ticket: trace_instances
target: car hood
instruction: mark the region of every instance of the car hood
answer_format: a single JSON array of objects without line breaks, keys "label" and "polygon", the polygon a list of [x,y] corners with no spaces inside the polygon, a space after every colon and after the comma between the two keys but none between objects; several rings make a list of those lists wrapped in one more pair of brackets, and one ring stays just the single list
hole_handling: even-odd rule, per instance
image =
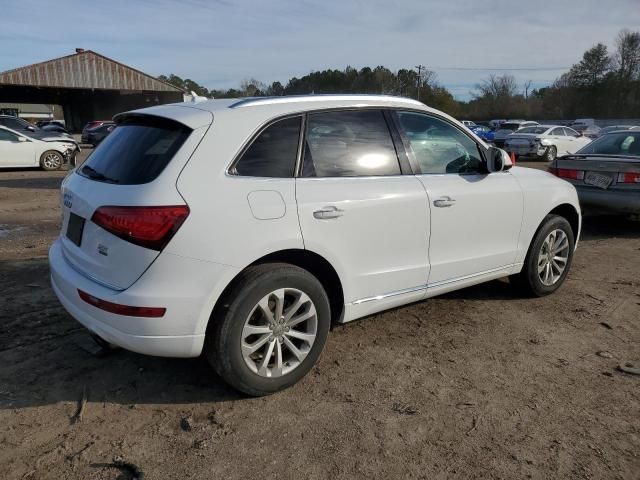
[{"label": "car hood", "polygon": [[47,142],[59,141],[66,142],[70,142],[77,143],[72,137],[56,132],[49,132],[41,130],[23,134],[27,136],[39,140]]}]

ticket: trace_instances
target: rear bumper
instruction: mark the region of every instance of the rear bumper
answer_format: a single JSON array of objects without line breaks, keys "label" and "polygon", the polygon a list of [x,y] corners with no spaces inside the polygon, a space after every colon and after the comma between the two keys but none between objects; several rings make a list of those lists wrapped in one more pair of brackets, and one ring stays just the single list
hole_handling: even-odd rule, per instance
[{"label": "rear bumper", "polygon": [[594,188],[576,187],[580,203],[584,209],[594,208],[607,211],[627,213],[640,214],[640,195],[634,192],[624,192],[612,190],[605,190]]},{"label": "rear bumper", "polygon": [[[111,343],[132,351],[149,355],[172,357],[197,357],[202,351],[208,319],[218,297],[227,281],[236,274],[229,267],[163,253],[157,260],[164,258],[164,262],[155,262],[133,286],[123,291],[112,290],[88,278],[74,269],[65,257],[60,239],[56,239],[49,252],[49,258],[52,287],[60,302],[70,315],[89,330]],[[166,314],[160,318],[133,317],[106,312],[83,301],[78,294],[78,289],[98,298],[122,305],[166,307]],[[190,270],[190,276],[184,273]]]},{"label": "rear bumper", "polygon": [[542,147],[540,148],[533,146],[526,145],[520,146],[505,145],[504,149],[508,152],[517,155],[528,157],[542,157],[546,153],[547,147]]}]

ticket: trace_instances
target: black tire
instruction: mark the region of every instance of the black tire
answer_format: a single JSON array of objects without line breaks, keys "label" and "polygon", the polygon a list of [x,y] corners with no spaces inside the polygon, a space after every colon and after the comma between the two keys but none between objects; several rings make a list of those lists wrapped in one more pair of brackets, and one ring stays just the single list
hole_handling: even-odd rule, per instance
[{"label": "black tire", "polygon": [[60,169],[64,163],[64,156],[59,152],[54,150],[50,150],[43,153],[40,158],[40,166],[43,170],[48,171],[54,171]]},{"label": "black tire", "polygon": [[550,162],[554,161],[557,155],[557,148],[553,145],[548,147],[545,153],[545,160],[549,162]]},{"label": "black tire", "polygon": [[[271,394],[287,388],[302,379],[310,370],[319,358],[327,338],[331,322],[329,299],[320,282],[306,270],[286,263],[270,263],[250,267],[243,272],[220,301],[212,316],[206,338],[204,351],[208,361],[222,379],[236,389],[249,395],[260,396]],[[264,377],[252,371],[243,358],[241,346],[243,329],[246,320],[260,300],[271,292],[281,288],[295,288],[305,293],[311,300],[316,309],[317,327],[316,336],[312,346],[307,355],[294,370],[279,377]]]},{"label": "black tire", "polygon": [[[534,237],[531,243],[525,259],[523,267],[521,272],[509,277],[511,283],[528,296],[542,297],[550,294],[556,291],[563,283],[570,269],[572,261],[575,245],[574,235],[569,222],[563,217],[551,214],[546,216]],[[557,229],[562,230],[567,237],[569,245],[568,248],[568,255],[565,268],[557,281],[551,285],[545,285],[540,277],[538,270],[538,264],[539,256],[543,243],[549,234]]]}]

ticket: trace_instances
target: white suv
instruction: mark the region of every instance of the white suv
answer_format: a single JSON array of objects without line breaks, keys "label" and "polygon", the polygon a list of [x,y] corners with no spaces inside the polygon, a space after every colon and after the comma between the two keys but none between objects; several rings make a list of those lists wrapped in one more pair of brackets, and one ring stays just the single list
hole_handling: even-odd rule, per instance
[{"label": "white suv", "polygon": [[118,125],[83,165],[63,181],[62,192],[64,217],[61,234],[49,251],[53,289],[68,312],[102,340],[138,352],[158,356],[195,357],[204,352],[217,372],[232,386],[254,396],[287,388],[305,375],[320,356],[332,322],[343,322],[507,275],[535,296],[555,292],[567,275],[580,229],[581,218],[575,187],[545,172],[512,166],[505,152],[485,144],[455,120],[414,100],[393,97],[350,95],[221,100],[160,106],[117,115]]}]

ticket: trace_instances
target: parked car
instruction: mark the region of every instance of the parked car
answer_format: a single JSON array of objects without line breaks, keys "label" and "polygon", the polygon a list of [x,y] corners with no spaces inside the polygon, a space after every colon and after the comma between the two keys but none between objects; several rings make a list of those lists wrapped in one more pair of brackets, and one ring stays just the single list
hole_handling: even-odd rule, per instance
[{"label": "parked car", "polygon": [[71,142],[56,140],[55,139],[46,141],[30,137],[26,135],[21,131],[16,131],[0,125],[0,168],[14,167],[39,167],[45,170],[58,170],[64,163],[72,160],[75,154],[75,145]]},{"label": "parked car", "polygon": [[83,138],[84,138],[87,131],[91,129],[96,128],[104,124],[113,124],[115,123],[111,120],[95,120],[87,123],[83,128],[81,133],[82,137]]},{"label": "parked car", "polygon": [[96,127],[85,130],[82,135],[81,140],[82,144],[89,144],[95,147],[101,142],[112,132],[116,125],[115,123],[111,122],[106,122]]},{"label": "parked car", "polygon": [[71,160],[71,164],[75,160],[75,156],[80,151],[80,147],[70,134],[52,131],[43,130],[18,117],[6,115],[0,115],[0,127],[5,127],[19,133],[32,139],[48,142],[53,141],[72,144],[76,150]]},{"label": "parked car", "polygon": [[487,142],[492,143],[495,135],[495,132],[490,129],[490,128],[483,125],[477,125],[470,128],[474,133]]},{"label": "parked car", "polygon": [[585,131],[584,130],[588,127],[595,124],[595,120],[592,118],[584,118],[580,119],[577,119],[573,122],[571,123],[570,127],[579,132]]},{"label": "parked car", "polygon": [[539,124],[533,121],[517,120],[509,120],[509,121],[502,123],[499,128],[495,131],[494,138],[493,142],[495,146],[500,148],[504,147],[505,141],[508,136],[512,133],[521,128],[532,126],[538,126]]},{"label": "parked car", "polygon": [[583,136],[588,138],[590,139],[594,139],[598,137],[601,129],[600,127],[594,124],[595,125],[590,125],[588,126],[580,132]]},{"label": "parked car", "polygon": [[476,123],[472,121],[466,120],[462,120],[461,123],[467,127],[470,128],[476,126]]},{"label": "parked car", "polygon": [[58,124],[52,123],[47,124],[39,128],[43,131],[60,133],[69,135],[69,133],[65,127]]},{"label": "parked car", "polygon": [[36,123],[36,127],[42,128],[49,125],[56,125],[62,127],[66,129],[66,126],[64,121],[60,120],[44,120]]},{"label": "parked car", "polygon": [[624,130],[611,132],[595,140],[580,150],[576,154],[559,157],[551,164],[549,170],[554,174],[568,181],[576,187],[581,204],[587,209],[625,213],[640,214],[640,130]]},{"label": "parked car", "polygon": [[79,168],[62,182],[63,217],[62,232],[49,251],[52,288],[67,311],[103,341],[145,354],[180,357],[205,356],[221,377],[236,388],[251,395],[263,395],[286,388],[301,379],[318,360],[333,322],[348,322],[377,312],[507,275],[531,295],[547,295],[558,289],[567,276],[580,229],[581,215],[574,187],[544,171],[513,167],[505,151],[486,145],[450,116],[410,99],[362,94],[212,100],[152,107],[115,116],[118,126]]},{"label": "parked car", "polygon": [[507,136],[504,147],[507,152],[513,153],[517,156],[534,157],[544,158],[547,161],[553,161],[559,152],[561,155],[574,153],[592,141],[571,128],[554,125],[537,125],[539,126],[524,127]]},{"label": "parked car", "polygon": [[506,119],[494,119],[489,122],[489,126],[493,131],[497,130],[499,126],[507,121]]}]

